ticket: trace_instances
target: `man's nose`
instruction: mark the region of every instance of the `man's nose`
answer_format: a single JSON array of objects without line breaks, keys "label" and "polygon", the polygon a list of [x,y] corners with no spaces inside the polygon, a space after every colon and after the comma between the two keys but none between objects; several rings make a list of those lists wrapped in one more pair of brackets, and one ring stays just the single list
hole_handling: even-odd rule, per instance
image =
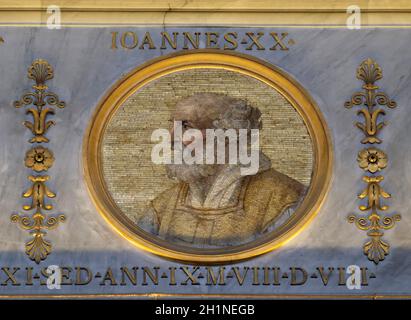
[{"label": "man's nose", "polygon": [[[175,143],[180,142],[185,146],[186,146],[193,142],[194,141],[194,137],[189,138],[191,139],[185,140],[184,137],[183,139],[185,130],[183,128],[183,133],[182,131],[183,137],[175,137],[174,133],[175,133],[174,127],[170,129],[171,141],[171,148],[174,149],[174,147]],[[200,130],[202,138],[205,139],[205,130]],[[197,130],[199,130],[198,128]]]},{"label": "man's nose", "polygon": [[[184,140],[183,137],[177,136],[175,136],[175,131],[174,127],[170,129],[171,141],[171,148],[174,149],[175,144],[180,142],[184,145],[186,146],[187,145],[191,142],[191,140],[189,141]],[[183,128],[182,132],[183,130],[182,134],[184,134],[184,130],[185,131]]]}]

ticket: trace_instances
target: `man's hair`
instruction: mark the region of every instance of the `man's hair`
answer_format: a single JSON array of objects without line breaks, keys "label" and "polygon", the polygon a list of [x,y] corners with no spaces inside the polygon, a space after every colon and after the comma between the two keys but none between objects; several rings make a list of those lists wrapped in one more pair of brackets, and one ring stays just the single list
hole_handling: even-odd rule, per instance
[{"label": "man's hair", "polygon": [[219,129],[261,129],[262,125],[261,120],[260,122],[261,113],[259,109],[248,104],[247,101],[240,99],[231,97],[224,94],[210,93],[197,93],[189,97],[181,100],[178,104],[179,106],[188,105],[197,105],[202,109],[206,110],[206,116],[209,117],[213,124],[214,128]]}]

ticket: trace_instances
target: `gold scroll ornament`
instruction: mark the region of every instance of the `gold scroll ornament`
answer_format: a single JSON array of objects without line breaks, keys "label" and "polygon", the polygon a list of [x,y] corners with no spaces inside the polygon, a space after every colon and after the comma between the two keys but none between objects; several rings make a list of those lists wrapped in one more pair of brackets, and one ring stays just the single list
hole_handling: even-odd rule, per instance
[{"label": "gold scroll ornament", "polygon": [[[56,228],[60,222],[64,222],[66,217],[62,214],[54,215],[47,215],[43,212],[52,210],[53,206],[49,203],[47,199],[56,197],[56,194],[49,189],[46,183],[51,177],[48,175],[38,175],[32,174],[28,178],[32,186],[23,193],[23,198],[31,198],[31,203],[27,205],[23,205],[23,210],[28,211],[33,211],[32,215],[20,214],[12,214],[11,221],[19,224],[21,228],[30,232],[32,239],[26,242],[25,246],[27,255],[38,264],[43,260],[51,253],[52,247],[51,242],[45,239],[46,231]],[[23,123],[31,132],[34,136],[28,141],[31,143],[46,143],[50,141],[45,135],[50,127],[56,123],[47,119],[49,115],[55,114],[55,110],[49,106],[56,106],[64,109],[65,103],[59,100],[57,95],[48,91],[48,86],[44,83],[53,78],[53,69],[47,61],[40,59],[34,61],[28,69],[28,78],[35,80],[35,85],[31,86],[35,91],[24,93],[20,100],[14,102],[14,106],[17,108],[29,106],[26,112],[32,116],[33,122],[27,121]],[[44,172],[51,168],[54,162],[54,156],[52,151],[42,146],[36,146],[27,151],[25,159],[25,166],[36,172]]]},{"label": "gold scroll ornament", "polygon": [[20,100],[14,102],[14,106],[17,108],[30,105],[34,105],[34,107],[29,107],[26,112],[27,114],[31,114],[34,122],[26,121],[23,124],[32,132],[33,136],[30,140],[31,143],[36,142],[40,143],[43,142],[49,142],[49,139],[44,136],[50,127],[56,123],[52,120],[48,121],[47,118],[49,114],[54,114],[54,109],[47,107],[47,105],[56,106],[64,109],[65,103],[60,101],[58,97],[55,93],[47,91],[48,87],[45,82],[53,78],[53,69],[46,60],[39,59],[34,61],[28,70],[28,78],[33,80],[37,83],[32,86],[35,92],[28,92],[24,93]]},{"label": "gold scroll ornament", "polygon": [[[358,196],[359,199],[366,201],[366,205],[360,205],[359,209],[364,213],[356,215],[349,215],[348,221],[355,224],[360,230],[366,231],[369,239],[363,246],[363,253],[372,261],[377,264],[389,254],[390,245],[382,239],[385,230],[391,229],[402,217],[398,214],[394,214],[386,215],[385,213],[390,207],[382,202],[386,199],[391,198],[391,194],[388,193],[380,186],[385,177],[376,174],[386,168],[388,162],[388,158],[385,152],[375,147],[361,149],[357,158],[359,167],[371,175],[363,176],[362,180],[366,183],[366,187]],[[378,135],[382,128],[386,126],[386,122],[378,120],[387,113],[380,107],[396,108],[396,102],[391,100],[384,92],[378,91],[379,86],[375,85],[376,81],[382,78],[382,70],[378,64],[373,60],[369,58],[361,63],[357,70],[357,78],[364,82],[363,87],[364,91],[354,93],[349,101],[345,102],[345,107],[350,108],[354,106],[365,106],[356,113],[364,117],[364,122],[357,122],[356,125],[363,133],[364,137],[361,141],[362,144],[379,144],[383,142]]]}]

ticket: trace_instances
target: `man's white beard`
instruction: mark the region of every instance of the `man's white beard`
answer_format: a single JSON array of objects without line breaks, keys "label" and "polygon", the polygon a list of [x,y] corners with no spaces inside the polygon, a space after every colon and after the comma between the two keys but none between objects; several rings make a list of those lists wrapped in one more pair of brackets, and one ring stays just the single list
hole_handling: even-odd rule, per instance
[{"label": "man's white beard", "polygon": [[220,165],[206,164],[194,164],[190,165],[186,164],[170,164],[166,166],[166,171],[169,178],[175,179],[189,183],[198,181],[216,174]]},{"label": "man's white beard", "polygon": [[[182,164],[166,164],[166,170],[167,176],[172,179],[176,179],[188,183],[193,183],[199,181],[203,179],[217,174],[222,165],[220,164],[215,164],[218,155],[214,154],[214,164],[205,164],[205,157],[202,164],[192,163],[194,164],[187,164],[183,162]],[[183,144],[182,149],[183,154],[186,147]],[[205,155],[205,149],[202,153]]]}]

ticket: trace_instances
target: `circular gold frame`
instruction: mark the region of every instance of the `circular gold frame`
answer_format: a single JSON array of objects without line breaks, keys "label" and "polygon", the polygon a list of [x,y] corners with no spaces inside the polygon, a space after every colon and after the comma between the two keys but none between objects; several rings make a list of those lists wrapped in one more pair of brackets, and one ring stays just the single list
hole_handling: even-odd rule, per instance
[{"label": "circular gold frame", "polygon": [[[279,69],[253,57],[240,54],[230,54],[207,50],[196,50],[167,56],[155,59],[135,69],[126,76],[118,81],[99,104],[93,116],[84,140],[83,156],[85,176],[90,195],[98,210],[109,224],[122,236],[138,247],[164,257],[191,263],[226,263],[254,257],[270,251],[282,245],[297,235],[314,217],[322,204],[329,187],[332,171],[332,147],[326,124],[318,108],[308,94],[296,81]],[[150,82],[167,74],[193,68],[216,68],[230,70],[253,77],[265,83],[282,94],[298,112],[303,119],[313,142],[314,162],[311,184],[303,201],[292,218],[276,230],[246,244],[227,248],[211,249],[201,249],[172,244],[141,229],[124,215],[115,203],[107,189],[102,172],[101,149],[102,138],[107,124],[115,112],[129,96]]]}]

